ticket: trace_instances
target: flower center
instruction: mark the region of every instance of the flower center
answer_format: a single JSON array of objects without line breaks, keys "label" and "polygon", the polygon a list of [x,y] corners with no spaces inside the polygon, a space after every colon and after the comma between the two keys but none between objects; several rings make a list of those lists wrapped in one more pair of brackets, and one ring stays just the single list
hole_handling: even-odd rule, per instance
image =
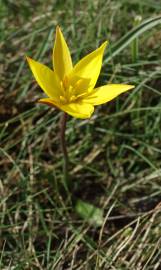
[{"label": "flower center", "polygon": [[60,102],[63,104],[68,104],[79,100],[85,96],[86,94],[86,93],[83,88],[83,91],[81,91],[83,86],[82,82],[84,82],[83,79],[79,79],[73,84],[71,84],[68,77],[66,75],[61,83],[62,95],[60,95]]}]

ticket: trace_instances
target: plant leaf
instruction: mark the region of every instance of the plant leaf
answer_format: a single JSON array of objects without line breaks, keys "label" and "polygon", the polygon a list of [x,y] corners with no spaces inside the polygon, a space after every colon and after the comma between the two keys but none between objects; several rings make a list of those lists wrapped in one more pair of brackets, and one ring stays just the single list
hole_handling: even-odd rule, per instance
[{"label": "plant leaf", "polygon": [[94,206],[94,205],[87,203],[81,200],[77,200],[75,208],[76,212],[81,218],[85,220],[89,223],[96,226],[101,226],[103,223],[103,210]]},{"label": "plant leaf", "polygon": [[141,35],[146,31],[149,30],[154,27],[160,24],[161,24],[161,16],[157,16],[158,17],[148,19],[144,21],[136,27],[131,30],[126,34],[117,42],[113,45],[114,46],[109,47],[109,53],[107,53],[105,57],[104,64],[105,64],[111,60],[112,58],[118,54],[125,48],[135,39]]}]

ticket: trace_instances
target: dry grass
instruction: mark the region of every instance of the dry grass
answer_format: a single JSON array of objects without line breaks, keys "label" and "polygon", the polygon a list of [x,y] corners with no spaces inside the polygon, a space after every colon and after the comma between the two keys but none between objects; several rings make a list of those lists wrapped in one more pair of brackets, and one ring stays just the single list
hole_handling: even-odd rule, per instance
[{"label": "dry grass", "polygon": [[[131,44],[109,61],[103,68],[99,83],[110,81],[115,82],[133,83],[137,86],[134,91],[121,96],[111,103],[98,107],[93,117],[89,120],[82,121],[70,118],[66,132],[70,159],[70,171],[72,183],[71,193],[75,197],[91,203],[104,210],[104,221],[102,227],[96,227],[80,219],[75,210],[75,201],[71,204],[67,202],[61,186],[62,180],[62,155],[60,151],[59,138],[58,134],[60,113],[42,105],[35,105],[36,98],[42,97],[42,93],[35,83],[24,59],[25,54],[46,63],[51,64],[50,57],[55,28],[57,24],[61,25],[69,44],[75,61],[85,54],[98,46],[104,40],[108,38],[113,45],[133,27],[135,15],[141,15],[143,19],[159,15],[160,9],[158,1],[115,1],[91,1],[35,1],[18,1],[14,2],[7,0],[2,2],[0,10],[1,22],[0,58],[3,60],[0,66],[1,83],[0,90],[1,101],[0,108],[1,119],[0,130],[1,145],[0,150],[1,157],[0,162],[0,204],[1,210],[0,215],[1,229],[0,246],[1,250],[0,269],[5,270],[37,269],[56,270],[96,270],[100,269],[119,270],[159,270],[161,266],[161,245],[161,190],[160,151],[161,129],[161,109],[160,88],[161,84],[160,53],[160,26],[155,27],[149,31],[143,33],[139,38],[139,58],[137,62],[132,62]],[[105,62],[110,53],[106,52]]]}]

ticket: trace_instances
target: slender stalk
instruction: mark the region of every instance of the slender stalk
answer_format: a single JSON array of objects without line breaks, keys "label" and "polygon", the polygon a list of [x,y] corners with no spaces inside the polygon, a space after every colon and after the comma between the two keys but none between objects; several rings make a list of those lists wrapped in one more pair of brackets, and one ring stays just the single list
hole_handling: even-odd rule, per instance
[{"label": "slender stalk", "polygon": [[70,190],[68,190],[69,184],[69,180],[68,163],[68,155],[66,143],[65,136],[66,127],[67,119],[67,114],[65,113],[63,113],[60,120],[60,137],[61,147],[63,155],[64,161],[63,167],[64,181],[64,185],[67,192]]},{"label": "slender stalk", "polygon": [[[134,39],[131,46],[132,62],[133,60],[134,64],[137,60],[138,62],[139,56],[139,39],[138,37]],[[138,25],[141,23],[142,17],[140,16],[136,16],[134,19],[134,27],[140,26]]]}]

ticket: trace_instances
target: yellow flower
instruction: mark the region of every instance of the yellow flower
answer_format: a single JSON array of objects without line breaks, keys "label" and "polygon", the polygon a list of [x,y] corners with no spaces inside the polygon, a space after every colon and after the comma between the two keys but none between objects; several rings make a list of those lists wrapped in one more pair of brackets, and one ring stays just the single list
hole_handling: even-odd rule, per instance
[{"label": "yellow flower", "polygon": [[89,118],[92,114],[94,110],[94,106],[102,104],[107,102],[113,99],[120,94],[135,87],[131,85],[117,84],[110,84],[106,85],[96,88],[94,88],[101,70],[103,54],[108,41],[105,42],[97,49],[83,58],[73,67],[71,56],[67,45],[60,28],[58,26],[56,29],[56,37],[55,44],[53,50],[53,67],[54,71],[42,64],[28,57],[27,56],[27,60],[35,78],[37,82],[42,89],[48,97],[38,100],[38,102],[47,104],[58,108],[72,116],[78,118]]}]

